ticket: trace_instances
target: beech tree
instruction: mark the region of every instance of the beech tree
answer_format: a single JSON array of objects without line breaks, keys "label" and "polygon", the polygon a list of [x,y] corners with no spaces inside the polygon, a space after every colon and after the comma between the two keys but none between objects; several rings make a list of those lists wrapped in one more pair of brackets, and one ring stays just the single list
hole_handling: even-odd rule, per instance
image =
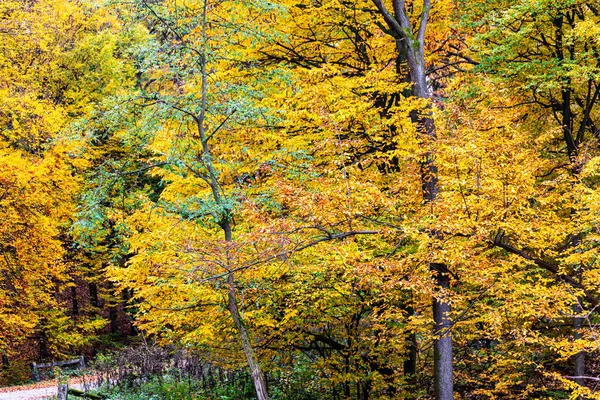
[{"label": "beech tree", "polygon": [[[0,149],[2,160],[1,196],[3,224],[0,245],[3,254],[1,266],[0,309],[6,325],[0,334],[0,349],[9,363],[14,359],[61,357],[73,349],[83,350],[97,338],[96,334],[106,323],[101,317],[93,313],[77,313],[77,297],[71,305],[63,301],[63,293],[72,292],[79,275],[70,250],[74,244],[68,230],[75,217],[77,197],[82,184],[81,172],[88,166],[87,160],[80,158],[82,142],[70,139],[67,132],[78,119],[85,117],[96,102],[114,91],[123,81],[118,71],[122,66],[115,54],[116,41],[113,30],[107,25],[113,20],[103,12],[91,13],[92,9],[80,4],[50,0],[37,2],[7,1],[0,5]],[[39,350],[30,355],[31,343],[35,343]]]},{"label": "beech tree", "polygon": [[[482,18],[476,23],[483,28],[474,42],[480,63],[478,70],[493,77],[500,86],[515,92],[514,102],[506,107],[528,123],[532,123],[528,114],[538,118],[537,124],[528,126],[544,144],[541,153],[550,163],[539,177],[541,182],[565,178],[569,183],[557,190],[561,198],[574,204],[568,217],[574,225],[562,218],[560,223],[564,228],[555,240],[533,246],[533,250],[523,250],[530,246],[499,231],[494,244],[518,256],[532,260],[540,267],[551,273],[558,280],[566,283],[582,294],[573,304],[575,338],[579,340],[586,335],[582,333],[587,308],[594,307],[594,296],[582,278],[590,268],[589,259],[574,257],[574,253],[589,251],[590,243],[586,240],[588,230],[585,218],[576,217],[581,211],[580,207],[587,208],[582,192],[591,189],[587,179],[580,176],[582,171],[589,174],[588,162],[597,156],[594,148],[597,132],[594,121],[597,117],[598,83],[597,73],[598,63],[597,45],[590,35],[596,30],[597,6],[596,2],[543,2],[533,6],[520,2],[514,3],[494,2],[483,9],[476,5],[469,6],[470,18]],[[584,351],[573,353],[575,381],[583,386],[585,373]],[[550,251],[553,255],[548,258],[539,255]],[[545,128],[552,134],[542,133]]]},{"label": "beech tree", "polygon": [[[401,58],[406,59],[408,70],[408,81],[412,86],[412,92],[415,97],[422,99],[429,100],[431,96],[431,91],[427,83],[425,59],[425,35],[431,9],[431,1],[423,0],[417,31],[413,29],[404,0],[393,0],[393,14],[388,10],[382,0],[374,0],[375,5],[382,16],[396,42],[397,50]],[[450,308],[449,302],[442,298],[434,298],[433,305],[433,315],[435,323],[435,335],[441,335],[435,342],[435,380],[436,398],[445,400],[454,398],[453,386],[451,321],[449,316]],[[438,170],[435,160],[435,153],[433,145],[437,137],[435,127],[435,123],[430,110],[432,106],[429,102],[424,111],[414,110],[411,116],[413,122],[417,124],[423,146],[423,160],[421,164],[421,181],[425,203],[434,203],[439,193],[438,178]],[[447,290],[450,286],[450,279],[446,265],[442,262],[430,262],[430,269],[436,278],[438,287]],[[432,235],[440,235],[433,226]]]},{"label": "beech tree", "polygon": [[[369,9],[369,3],[344,4],[336,2],[314,6],[316,13],[331,9],[336,12],[321,15],[321,20],[311,29],[306,29],[304,24],[312,25],[316,14],[310,14],[310,5],[303,5],[303,11],[293,14],[301,19],[283,20],[288,24],[296,24],[302,33],[290,32],[291,36],[298,35],[298,41],[289,43],[275,42],[271,47],[261,50],[268,60],[295,64],[303,68],[329,68],[332,75],[338,73],[349,81],[351,76],[369,76],[376,61],[380,62],[395,58],[396,79],[386,76],[391,86],[373,94],[374,88],[368,89],[364,86],[357,90],[364,90],[367,102],[380,109],[381,117],[390,118],[396,111],[392,108],[400,106],[414,107],[410,112],[410,119],[416,125],[420,144],[415,150],[419,152],[421,169],[420,176],[423,198],[428,208],[433,206],[439,192],[437,170],[434,154],[436,131],[430,103],[431,92],[426,79],[427,67],[425,63],[425,38],[430,12],[430,2],[424,2],[420,11],[413,10],[420,24],[413,33],[412,15],[408,12],[404,2],[394,2],[391,14],[382,2],[373,2],[385,25],[363,12]],[[444,300],[445,294],[441,294],[433,302],[437,333],[442,335],[436,342],[436,390],[441,398],[452,398],[452,341],[450,333],[449,303]],[[395,119],[387,122],[389,133],[377,131],[378,138],[386,152],[392,153],[387,166],[382,166],[384,171],[394,164],[396,146],[393,141],[399,140],[399,132],[404,123]],[[390,56],[390,49],[386,48],[383,56],[372,52],[370,39],[378,31],[388,35],[396,52],[395,56]],[[449,288],[449,275],[443,262],[431,262],[431,272],[438,280],[438,286],[444,291]],[[400,98],[409,97],[408,92],[425,103],[421,104],[411,104],[408,98],[403,105]],[[415,373],[414,356],[405,365],[405,373]],[[430,226],[432,237],[440,237],[440,232]],[[336,104],[328,108],[332,113],[342,105]],[[386,141],[380,139],[391,132],[392,136]],[[326,46],[336,46],[336,51],[330,51]],[[303,14],[309,14],[308,21],[303,20]],[[335,19],[333,23],[324,18]],[[350,122],[359,126],[357,120]],[[349,154],[351,163],[354,156]],[[365,162],[356,156],[357,161]]]},{"label": "beech tree", "polygon": [[[43,0],[35,2],[8,1],[0,6],[0,168],[0,213],[5,223],[0,228],[0,312],[8,328],[0,332],[0,352],[13,356],[28,338],[38,337],[44,354],[61,355],[86,346],[100,328],[117,332],[116,297],[128,300],[138,330],[153,341],[203,353],[224,369],[247,370],[257,397],[345,399],[410,398],[595,398],[599,288],[598,275],[599,156],[598,151],[598,7],[595,1],[430,1],[374,0],[180,1],[86,2]],[[102,318],[102,297],[113,312]]]}]

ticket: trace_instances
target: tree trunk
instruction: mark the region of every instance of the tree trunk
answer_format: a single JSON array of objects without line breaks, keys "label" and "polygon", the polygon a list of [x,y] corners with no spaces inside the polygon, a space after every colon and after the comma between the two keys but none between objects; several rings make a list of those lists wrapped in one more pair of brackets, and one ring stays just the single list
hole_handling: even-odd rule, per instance
[{"label": "tree trunk", "polygon": [[95,283],[91,282],[89,283],[88,284],[88,288],[90,296],[90,301],[93,307],[99,307],[99,302],[97,286]]},{"label": "tree trunk", "polygon": [[[400,56],[398,59],[407,61],[409,80],[412,85],[412,95],[418,98],[430,99],[431,95],[427,82],[424,54],[425,48],[425,33],[429,17],[431,4],[431,0],[423,0],[423,10],[421,14],[418,28],[415,32],[403,0],[392,0],[393,13],[389,12],[382,0],[372,0],[392,33]],[[443,334],[434,341],[435,355],[434,369],[436,388],[436,400],[442,400],[453,399],[453,368],[452,339],[450,329],[452,325],[448,317],[451,305],[447,302],[434,297],[433,302],[433,313],[436,335]],[[439,193],[438,170],[435,160],[435,155],[431,145],[436,139],[435,122],[432,115],[430,103],[425,110],[412,112],[411,119],[417,124],[420,137],[420,146],[424,153],[421,164],[421,180],[424,202],[433,205]],[[448,271],[446,265],[432,263],[429,268],[436,276],[436,284],[439,289],[447,289],[449,285]],[[437,236],[437,232],[433,229],[430,235]]]},{"label": "tree trunk", "polygon": [[79,314],[79,306],[77,296],[77,289],[75,285],[71,287],[72,309],[72,315],[75,316]]},{"label": "tree trunk", "polygon": [[[43,361],[44,360],[50,357],[50,354],[48,348],[48,340],[46,335],[45,332],[41,332],[39,342],[39,349],[40,357]],[[43,321],[44,324],[47,321]]]},{"label": "tree trunk", "polygon": [[[246,357],[251,373],[252,378],[257,395],[258,400],[269,400],[268,389],[264,375],[256,358],[248,332],[239,311],[237,300],[234,273],[232,272],[227,276],[228,292],[228,307],[235,325],[239,333],[244,353]],[[231,242],[233,241],[231,220],[227,217],[221,224],[226,241]],[[217,203],[220,203],[220,197],[218,193],[218,187],[215,180],[213,182],[213,193]],[[213,178],[216,176],[213,172],[212,174]],[[208,149],[204,150],[208,153]]]},{"label": "tree trunk", "polygon": [[269,400],[266,383],[264,376],[255,356],[247,330],[240,315],[237,302],[234,276],[231,272],[227,277],[228,289],[228,308],[240,335],[244,352],[250,369],[258,400]]},{"label": "tree trunk", "polygon": [[[447,301],[435,297],[432,303],[434,324],[435,324],[434,333],[436,337],[434,341],[434,370],[435,396],[436,400],[453,400],[453,348],[451,332],[452,323],[449,317],[450,305]],[[424,113],[420,115],[413,115],[413,120],[417,123],[419,131],[423,137],[425,153],[421,165],[421,175],[423,195],[425,203],[431,203],[436,200],[439,192],[438,171],[433,150],[427,141],[431,142],[437,139],[435,123],[431,115],[431,105],[428,105]],[[426,80],[423,55],[419,50],[409,51],[408,63],[413,85],[413,93],[416,97],[429,99],[430,95]],[[439,263],[432,263],[429,270],[435,275],[435,279],[438,289],[448,289],[450,285],[447,266]],[[436,231],[431,233],[436,236]]]},{"label": "tree trunk", "polygon": [[[435,396],[436,400],[448,400],[453,399],[453,348],[451,332],[452,324],[449,317],[450,305],[447,301],[434,297],[432,307],[435,327],[434,332],[434,370]],[[413,120],[417,125],[422,138],[422,147],[426,150],[421,165],[421,176],[423,196],[425,203],[431,203],[436,200],[439,192],[438,171],[433,151],[429,142],[434,142],[437,138],[435,124],[431,114],[431,105],[421,114],[415,112],[412,116]],[[430,95],[426,80],[423,54],[416,49],[409,52],[408,62],[413,84],[413,93],[416,97],[429,99]],[[439,263],[431,263],[429,267],[435,278],[437,288],[444,290],[450,288],[447,265]],[[436,235],[435,230],[431,235]]]},{"label": "tree trunk", "polygon": [[[434,331],[437,338],[434,343],[434,371],[435,395],[437,400],[449,400],[453,399],[453,348],[451,333],[452,323],[448,316],[450,311],[450,306],[448,302],[443,299],[436,297],[433,302],[433,314],[435,326]],[[447,269],[444,264],[431,264],[431,270],[436,276],[436,282],[439,289],[449,289],[450,283]]]},{"label": "tree trunk", "polygon": [[117,309],[115,306],[111,306],[110,308],[109,306],[109,316],[111,333],[114,334],[118,334],[118,322],[117,317],[118,317],[117,313]]},{"label": "tree trunk", "polygon": [[[561,97],[562,105],[561,109],[562,119],[562,127],[564,141],[567,146],[568,154],[571,161],[574,162],[577,155],[577,145],[573,136],[573,117],[571,109],[571,100],[570,79],[565,79],[564,86],[561,91]],[[563,25],[565,16],[561,15],[553,20],[553,24],[555,28],[555,55],[559,62],[565,61],[564,42]]]},{"label": "tree trunk", "polygon": [[[407,335],[406,342],[407,347],[408,351],[408,358],[404,360],[403,367],[403,371],[405,378],[406,383],[412,388],[416,383],[416,360],[417,354],[416,335],[413,331]],[[407,314],[407,317],[414,315],[414,308],[410,305],[404,308]],[[412,302],[411,298],[408,302]]]},{"label": "tree trunk", "polygon": [[[574,376],[580,377],[585,376],[585,353],[582,351],[575,355],[574,360]],[[573,320],[574,332],[574,337],[576,340],[582,337],[580,330],[582,329],[583,325],[583,318],[577,317]],[[574,381],[580,385],[584,385],[584,378],[576,378]],[[575,309],[576,313],[580,313],[582,311],[580,307],[576,305]]]}]

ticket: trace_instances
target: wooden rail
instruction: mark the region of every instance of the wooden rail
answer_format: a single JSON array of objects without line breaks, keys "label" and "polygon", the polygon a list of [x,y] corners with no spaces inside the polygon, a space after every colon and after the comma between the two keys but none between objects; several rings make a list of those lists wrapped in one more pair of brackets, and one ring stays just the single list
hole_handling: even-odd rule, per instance
[{"label": "wooden rail", "polygon": [[85,367],[85,356],[80,356],[80,357],[73,359],[65,361],[52,362],[46,363],[37,363],[33,362],[31,365],[32,373],[32,377],[34,381],[39,381],[39,371],[40,369],[57,367],[61,367],[71,365],[75,365],[79,367],[77,368],[84,369]]},{"label": "wooden rail", "polygon": [[86,393],[86,392],[71,388],[69,388],[67,384],[61,384],[58,388],[58,400],[68,400],[69,394],[77,397],[81,397],[94,400],[103,400],[107,397],[101,395]]}]

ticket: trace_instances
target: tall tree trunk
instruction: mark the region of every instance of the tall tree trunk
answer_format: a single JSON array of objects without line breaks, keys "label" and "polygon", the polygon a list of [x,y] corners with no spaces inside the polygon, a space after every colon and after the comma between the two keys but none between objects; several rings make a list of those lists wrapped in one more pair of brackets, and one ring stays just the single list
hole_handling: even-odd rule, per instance
[{"label": "tall tree trunk", "polygon": [[[584,166],[577,163],[577,158],[579,151],[579,146],[582,139],[591,106],[595,101],[598,92],[594,93],[588,108],[584,109],[584,118],[579,129],[579,133],[574,138],[574,116],[571,107],[572,99],[571,78],[565,78],[563,83],[564,87],[561,90],[561,128],[563,132],[563,137],[568,153],[569,158],[572,164],[571,171],[575,176],[579,174]],[[565,22],[565,16],[561,14],[552,21],[555,28],[555,56],[560,62],[571,61],[573,53],[573,45],[565,42],[564,37],[563,26]],[[577,377],[585,375],[585,352],[578,352],[573,359],[573,374]],[[573,321],[574,336],[575,340],[580,339],[583,326],[584,319],[576,316]],[[581,239],[581,235],[575,235],[569,242],[569,247],[574,247],[580,244]],[[578,303],[573,308],[574,313],[578,315],[583,312],[580,303],[584,300],[580,298]],[[585,385],[584,379],[576,377],[575,381],[580,385]],[[581,281],[581,269],[577,273],[579,281]]]},{"label": "tall tree trunk", "polygon": [[[452,323],[449,317],[450,305],[444,298],[434,297],[432,303],[432,308],[434,324],[434,376],[435,396],[436,400],[450,400],[454,398],[453,391],[453,345],[451,333]],[[412,115],[413,122],[417,124],[419,132],[422,136],[421,143],[424,153],[421,164],[421,178],[423,197],[426,204],[432,204],[437,198],[439,193],[438,170],[432,145],[437,138],[435,123],[432,117],[431,104],[428,104],[426,109],[421,112],[415,111]],[[407,59],[413,87],[413,95],[419,98],[430,99],[430,92],[427,83],[422,48],[411,46],[408,50],[408,55]],[[438,290],[446,290],[450,288],[449,272],[446,265],[441,263],[430,263],[429,268],[434,277]],[[439,234],[434,230],[430,233],[435,237]]]},{"label": "tall tree trunk", "polygon": [[112,306],[110,307],[109,308],[109,316],[111,333],[114,334],[118,334],[118,319],[117,310],[116,306]]},{"label": "tall tree trunk", "polygon": [[99,303],[98,292],[96,283],[92,282],[88,282],[88,288],[90,296],[90,301],[93,307],[99,307]]},{"label": "tall tree trunk", "polygon": [[[409,80],[412,85],[412,95],[418,98],[430,99],[431,95],[427,82],[424,53],[425,49],[425,34],[429,17],[431,4],[431,0],[423,0],[423,9],[417,30],[415,32],[405,5],[405,0],[392,0],[393,13],[389,12],[382,0],[372,0],[391,31],[396,43],[399,54],[404,55],[398,58],[407,61]],[[450,306],[445,300],[435,297],[432,305],[436,336],[442,334],[434,340],[435,353],[434,372],[436,399],[441,400],[453,399],[453,354],[452,339],[450,329],[452,325],[449,318]],[[421,148],[424,152],[421,168],[421,181],[423,192],[423,197],[426,204],[432,204],[436,199],[439,193],[438,170],[435,160],[435,156],[431,145],[437,139],[435,126],[430,103],[425,110],[412,112],[411,119],[417,124],[420,135]],[[431,263],[430,270],[436,277],[436,284],[439,289],[444,290],[449,288],[448,267],[443,264]],[[433,229],[430,235],[437,236],[437,232]]]},{"label": "tall tree trunk", "polygon": [[77,289],[75,285],[71,286],[71,290],[72,308],[72,315],[75,316],[79,314],[79,306],[77,296]]},{"label": "tall tree trunk", "polygon": [[[585,376],[585,353],[582,351],[575,355],[574,360],[574,376],[579,377]],[[583,327],[584,318],[579,317],[575,317],[573,321],[574,332],[574,336],[575,340],[582,338],[581,330]],[[583,311],[579,305],[576,305],[574,308],[575,313],[579,314]],[[575,381],[580,385],[584,385],[584,378],[576,378]]]},{"label": "tall tree trunk", "polygon": [[[408,350],[407,358],[405,360],[403,364],[403,369],[404,375],[406,379],[406,383],[412,388],[416,383],[416,362],[417,352],[416,335],[413,331],[406,337],[406,343]],[[410,305],[404,308],[408,316],[414,315],[414,308]],[[408,301],[412,302],[412,298]]]},{"label": "tall tree trunk", "polygon": [[[48,348],[48,340],[46,334],[42,331],[39,338],[39,351],[40,357],[43,361],[44,360],[50,357],[50,354]],[[45,323],[45,321],[42,322]]]},{"label": "tall tree trunk", "polygon": [[[439,297],[434,297],[432,303],[434,326],[434,370],[435,396],[436,400],[449,400],[454,398],[453,391],[453,346],[451,332],[452,323],[449,317],[450,305],[447,301]],[[424,143],[425,152],[421,166],[421,175],[423,194],[425,203],[431,203],[436,200],[439,192],[438,175],[438,170],[430,143]],[[425,141],[431,142],[436,140],[435,125],[428,105],[425,115],[416,117],[419,130],[425,137]],[[429,268],[434,277],[438,289],[445,290],[450,287],[449,272],[445,264],[437,263],[430,263]],[[415,92],[426,94],[427,90],[423,91],[415,85]],[[431,233],[434,237],[438,234],[435,229]]]},{"label": "tall tree trunk", "polygon": [[240,335],[244,353],[246,357],[256,391],[258,400],[269,400],[267,386],[261,369],[258,363],[246,328],[240,314],[237,302],[234,274],[230,273],[227,278],[228,288],[228,307],[236,327]]},{"label": "tall tree trunk", "polygon": [[[436,400],[449,400],[453,399],[453,349],[451,333],[452,322],[448,316],[450,310],[450,306],[448,302],[437,297],[433,300],[433,313],[436,339],[434,343],[434,366],[435,374],[434,379]],[[439,289],[448,289],[450,284],[447,267],[443,264],[433,264],[430,266],[436,277],[436,282]]]}]

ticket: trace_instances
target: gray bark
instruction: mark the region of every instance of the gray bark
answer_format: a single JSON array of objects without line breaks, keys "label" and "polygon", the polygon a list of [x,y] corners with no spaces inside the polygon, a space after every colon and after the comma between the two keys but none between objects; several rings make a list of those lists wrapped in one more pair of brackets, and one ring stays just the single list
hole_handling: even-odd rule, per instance
[{"label": "gray bark", "polygon": [[[574,359],[574,376],[581,377],[585,376],[585,352],[579,352]],[[583,326],[583,318],[575,317],[574,321],[575,339],[580,339],[582,336],[580,331]],[[574,380],[580,385],[584,385],[584,378],[578,378]]]},{"label": "gray bark", "polygon": [[[431,94],[427,83],[424,56],[425,33],[429,17],[430,7],[430,0],[423,0],[423,9],[418,30],[414,32],[407,13],[404,0],[392,0],[394,16],[386,8],[382,0],[372,0],[382,16],[396,40],[396,44],[399,52],[407,62],[410,81],[412,85],[412,94],[416,97],[430,100]],[[453,347],[451,333],[452,324],[449,318],[450,306],[445,300],[437,297],[433,299],[433,316],[435,325],[434,358],[434,375],[436,400],[446,400],[453,399]],[[422,136],[421,141],[425,153],[421,165],[421,177],[423,193],[423,197],[426,203],[431,203],[435,201],[439,193],[438,170],[430,143],[437,139],[435,123],[432,117],[430,105],[423,113],[413,112],[412,119],[417,125]],[[436,277],[436,284],[439,289],[449,289],[449,280],[447,268],[444,264],[430,264],[430,270]]]},{"label": "gray bark", "polygon": [[[445,301],[436,297],[433,302],[433,314],[435,326],[435,335],[439,336],[434,343],[434,365],[435,375],[434,379],[436,400],[448,400],[453,399],[453,349],[451,333],[452,322],[448,316],[450,311],[450,305]],[[450,283],[447,269],[445,265],[441,264],[432,264],[431,269],[436,271],[436,281],[438,288],[447,289],[450,287]]]},{"label": "gray bark", "polygon": [[237,302],[234,275],[229,273],[227,280],[229,290],[228,291],[228,307],[237,329],[239,333],[243,348],[251,373],[258,400],[269,400],[266,382],[262,371],[256,359],[248,333],[240,314]]}]

